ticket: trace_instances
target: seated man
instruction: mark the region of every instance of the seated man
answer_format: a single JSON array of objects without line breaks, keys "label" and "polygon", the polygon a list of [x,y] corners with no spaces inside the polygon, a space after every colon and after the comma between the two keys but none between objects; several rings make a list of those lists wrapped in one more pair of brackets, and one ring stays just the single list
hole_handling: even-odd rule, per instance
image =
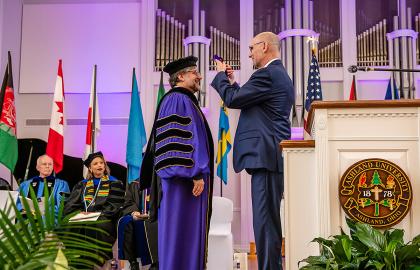
[{"label": "seated man", "polygon": [[122,213],[123,217],[119,220],[118,229],[118,251],[119,259],[128,260],[130,263],[130,268],[136,270],[140,269],[136,258],[140,258],[142,265],[152,264],[150,269],[158,269],[157,256],[157,222],[149,222],[147,214],[141,214],[140,204],[142,203],[142,198],[138,179],[130,184],[126,193],[125,201]]},{"label": "seated man", "polygon": [[[46,182],[47,186],[50,196],[54,196],[55,204],[55,211],[56,215],[57,215],[61,201],[65,198],[65,194],[69,194],[70,192],[69,186],[67,182],[63,180],[56,178],[53,174],[53,160],[47,155],[43,155],[39,157],[38,156],[36,168],[39,172],[39,176],[34,177],[25,181],[20,184],[19,189],[20,194],[25,197],[30,198],[29,186],[33,186],[32,187],[39,201],[44,197],[44,181]],[[22,211],[23,207],[22,202],[18,199],[17,206],[18,210]]]}]

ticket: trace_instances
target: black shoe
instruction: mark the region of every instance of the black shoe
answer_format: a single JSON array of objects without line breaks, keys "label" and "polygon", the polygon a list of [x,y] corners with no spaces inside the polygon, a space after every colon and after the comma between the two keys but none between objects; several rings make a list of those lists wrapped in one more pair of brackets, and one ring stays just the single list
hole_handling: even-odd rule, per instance
[{"label": "black shoe", "polygon": [[140,270],[139,266],[139,262],[138,264],[137,260],[133,260],[131,261],[130,262],[130,269],[133,270]]}]

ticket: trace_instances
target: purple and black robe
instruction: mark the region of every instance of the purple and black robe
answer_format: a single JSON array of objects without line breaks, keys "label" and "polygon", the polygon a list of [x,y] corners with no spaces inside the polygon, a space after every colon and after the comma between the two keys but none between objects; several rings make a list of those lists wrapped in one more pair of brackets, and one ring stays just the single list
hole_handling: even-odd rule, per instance
[{"label": "purple and black robe", "polygon": [[[158,224],[158,247],[159,269],[164,270],[174,269],[193,270],[205,269],[207,254],[208,231],[211,214],[211,203],[213,188],[213,143],[209,127],[194,95],[186,89],[177,87],[166,93],[159,106],[150,138],[146,155],[153,153],[153,165],[146,157],[142,166],[142,172],[147,169],[145,164],[152,165],[157,175],[158,192],[150,206],[158,208],[157,214]],[[192,194],[193,186],[193,179],[203,179],[205,183],[203,192],[197,198]],[[141,182],[145,178],[151,178],[150,174],[144,173],[141,177]]]}]

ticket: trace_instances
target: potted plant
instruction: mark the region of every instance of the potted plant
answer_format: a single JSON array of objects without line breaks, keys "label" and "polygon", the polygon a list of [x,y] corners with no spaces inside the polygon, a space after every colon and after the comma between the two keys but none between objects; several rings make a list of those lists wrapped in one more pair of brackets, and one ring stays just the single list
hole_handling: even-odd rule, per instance
[{"label": "potted plant", "polygon": [[[320,247],[320,255],[316,256],[311,256],[299,262],[300,269],[304,270],[309,269],[352,269],[357,270],[361,269],[374,270],[420,270],[420,235],[415,237],[412,241],[405,243],[403,239],[404,231],[400,229],[389,229],[382,232],[367,224],[360,223],[356,223],[349,219],[345,219],[350,229],[350,235],[348,235],[342,230],[340,235],[333,236],[327,239],[323,238],[316,238],[311,242],[317,242]],[[307,263],[302,266],[301,263]]]},{"label": "potted plant", "polygon": [[[54,196],[49,197],[47,186],[45,183],[44,195],[49,200],[44,200],[44,207],[45,211],[42,215],[34,190],[30,186],[30,197],[33,203],[33,210],[30,206],[27,199],[22,196],[23,213],[19,211],[11,196],[10,197],[11,204],[5,209],[0,209],[0,269],[10,270],[53,269],[92,269],[95,264],[100,264],[104,262],[104,254],[112,248],[109,244],[87,237],[83,234],[75,232],[79,229],[87,229],[107,233],[97,228],[93,225],[104,221],[95,221],[71,222],[68,220],[78,212],[63,217],[63,200],[60,206],[58,213],[55,213],[55,207]],[[14,218],[9,218],[11,213]]]}]

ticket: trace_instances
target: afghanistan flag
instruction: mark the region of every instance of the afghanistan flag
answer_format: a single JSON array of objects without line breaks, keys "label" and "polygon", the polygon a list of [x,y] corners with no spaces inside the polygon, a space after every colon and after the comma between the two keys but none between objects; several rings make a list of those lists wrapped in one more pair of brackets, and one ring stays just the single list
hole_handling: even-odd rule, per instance
[{"label": "afghanistan flag", "polygon": [[11,55],[9,50],[8,55],[8,60],[3,81],[1,88],[0,97],[0,163],[4,164],[6,167],[12,171],[14,170],[17,161],[18,155],[18,147],[16,133],[16,114],[15,109],[12,70]]}]

